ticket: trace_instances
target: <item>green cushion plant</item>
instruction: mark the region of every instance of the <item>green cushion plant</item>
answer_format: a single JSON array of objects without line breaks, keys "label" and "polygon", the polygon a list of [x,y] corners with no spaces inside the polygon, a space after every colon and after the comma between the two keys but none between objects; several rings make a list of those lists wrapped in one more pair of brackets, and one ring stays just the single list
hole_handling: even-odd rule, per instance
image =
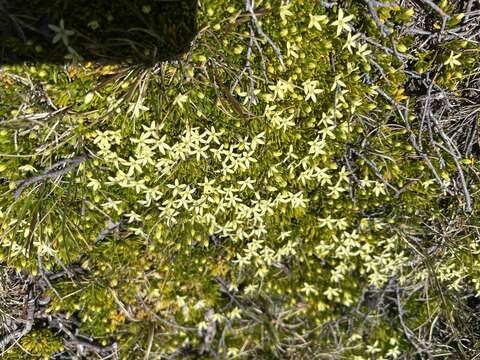
[{"label": "green cushion plant", "polygon": [[[371,1],[343,2],[339,6],[301,0],[288,2],[264,0],[252,7],[252,2],[200,1],[198,9],[198,31],[188,52],[179,58],[152,66],[79,63],[68,65],[5,65],[0,71],[0,192],[1,259],[7,267],[30,272],[33,282],[47,278],[38,289],[51,300],[42,306],[43,322],[4,355],[19,359],[23,347],[37,357],[79,350],[78,339],[46,322],[48,315],[95,339],[81,347],[82,356],[117,354],[124,359],[159,358],[306,358],[391,359],[430,356],[474,356],[479,342],[471,314],[479,295],[477,226],[478,150],[464,145],[478,117],[478,105],[463,102],[470,86],[478,80],[477,44],[447,35],[431,46],[417,44],[419,39],[407,32],[415,15],[434,18],[433,28],[455,29],[462,19],[454,6],[399,7]],[[464,128],[454,124],[464,114]]]}]

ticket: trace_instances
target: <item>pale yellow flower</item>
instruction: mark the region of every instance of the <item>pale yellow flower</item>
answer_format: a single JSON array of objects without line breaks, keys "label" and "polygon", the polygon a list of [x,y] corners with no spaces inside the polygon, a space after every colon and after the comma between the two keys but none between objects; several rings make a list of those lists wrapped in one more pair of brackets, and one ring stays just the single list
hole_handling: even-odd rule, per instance
[{"label": "pale yellow flower", "polygon": [[355,16],[351,15],[344,17],[344,13],[342,9],[339,9],[338,13],[338,17],[336,21],[335,21],[330,25],[335,26],[337,26],[337,32],[336,36],[338,37],[343,30],[350,31],[351,31],[351,26],[347,23],[352,20]]},{"label": "pale yellow flower", "polygon": [[287,18],[289,16],[293,16],[293,13],[289,10],[291,6],[291,3],[285,5],[282,5],[280,8],[280,16],[282,20],[283,23],[286,23],[287,21],[286,17]]},{"label": "pale yellow flower", "polygon": [[461,65],[461,62],[457,60],[461,55],[461,54],[454,55],[454,53],[452,50],[449,57],[444,63],[444,65],[449,66],[452,68],[453,68],[457,65]]},{"label": "pale yellow flower", "polygon": [[342,48],[343,51],[346,47],[350,54],[353,54],[352,49],[352,47],[356,47],[356,42],[354,41],[360,37],[360,34],[356,34],[353,36],[352,37],[351,32],[349,32],[347,36],[347,39],[345,43]]},{"label": "pale yellow flower", "polygon": [[309,14],[310,20],[308,27],[309,28],[315,27],[317,30],[321,31],[322,29],[321,25],[326,25],[328,22],[328,17],[325,15],[315,15]]}]

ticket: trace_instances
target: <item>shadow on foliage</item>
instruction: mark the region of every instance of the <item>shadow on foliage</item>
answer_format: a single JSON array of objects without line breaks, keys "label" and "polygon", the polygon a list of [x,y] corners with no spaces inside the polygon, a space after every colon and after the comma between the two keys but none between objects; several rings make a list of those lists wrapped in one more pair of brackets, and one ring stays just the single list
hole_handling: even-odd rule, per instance
[{"label": "shadow on foliage", "polygon": [[70,61],[90,61],[106,63],[150,64],[175,58],[187,51],[196,33],[196,0],[17,0],[0,0],[0,64],[10,64],[28,62],[61,64]]}]

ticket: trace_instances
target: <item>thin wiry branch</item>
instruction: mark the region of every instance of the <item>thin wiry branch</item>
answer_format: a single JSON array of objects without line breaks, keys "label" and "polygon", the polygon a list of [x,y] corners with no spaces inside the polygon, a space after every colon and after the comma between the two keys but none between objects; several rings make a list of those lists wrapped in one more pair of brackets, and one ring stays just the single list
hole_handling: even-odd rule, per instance
[{"label": "thin wiry branch", "polygon": [[56,163],[49,168],[45,170],[42,174],[18,181],[17,183],[17,187],[14,193],[15,200],[16,198],[17,200],[25,188],[32,184],[44,181],[48,179],[53,179],[62,176],[77,167],[91,157],[87,153],[79,156],[69,159],[62,160]]},{"label": "thin wiry branch", "polygon": [[2,339],[0,339],[0,351],[3,352],[7,346],[13,342],[17,342],[24,336],[30,332],[33,326],[34,321],[35,303],[35,299],[33,298],[33,294],[30,289],[29,295],[27,299],[25,313],[25,317],[23,320],[24,324],[23,328],[14,331],[7,335]]},{"label": "thin wiry branch", "polygon": [[253,24],[258,34],[262,36],[270,45],[274,51],[282,66],[283,67],[285,68],[285,66],[282,54],[278,47],[268,35],[266,35],[258,21],[257,17],[254,10],[254,0],[245,0],[245,6],[246,10],[250,13],[252,21]]},{"label": "thin wiry branch", "polygon": [[429,0],[420,0],[427,5],[440,15],[442,17],[447,18],[445,19],[450,19],[451,17],[447,14],[436,4],[433,1]]},{"label": "thin wiry branch", "polygon": [[[392,31],[382,23],[377,12],[376,7],[383,6],[381,7],[386,7],[390,5],[390,4],[369,0],[363,0],[367,5],[368,10],[370,14],[375,22],[378,28],[380,29],[382,36],[386,37],[392,33]],[[392,6],[394,5],[396,4],[392,4]]]}]

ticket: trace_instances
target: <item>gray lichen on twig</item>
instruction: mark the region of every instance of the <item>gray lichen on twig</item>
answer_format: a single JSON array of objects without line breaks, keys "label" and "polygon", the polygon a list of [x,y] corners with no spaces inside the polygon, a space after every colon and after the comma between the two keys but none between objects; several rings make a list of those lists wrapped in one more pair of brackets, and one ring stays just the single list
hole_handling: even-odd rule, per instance
[{"label": "gray lichen on twig", "polygon": [[87,154],[82,154],[84,155],[77,156],[70,159],[65,159],[58,162],[54,164],[49,168],[44,170],[42,174],[18,181],[14,194],[15,199],[18,199],[25,188],[32,184],[44,181],[48,179],[53,179],[62,176],[77,167],[82,163],[87,160],[90,156]]}]

